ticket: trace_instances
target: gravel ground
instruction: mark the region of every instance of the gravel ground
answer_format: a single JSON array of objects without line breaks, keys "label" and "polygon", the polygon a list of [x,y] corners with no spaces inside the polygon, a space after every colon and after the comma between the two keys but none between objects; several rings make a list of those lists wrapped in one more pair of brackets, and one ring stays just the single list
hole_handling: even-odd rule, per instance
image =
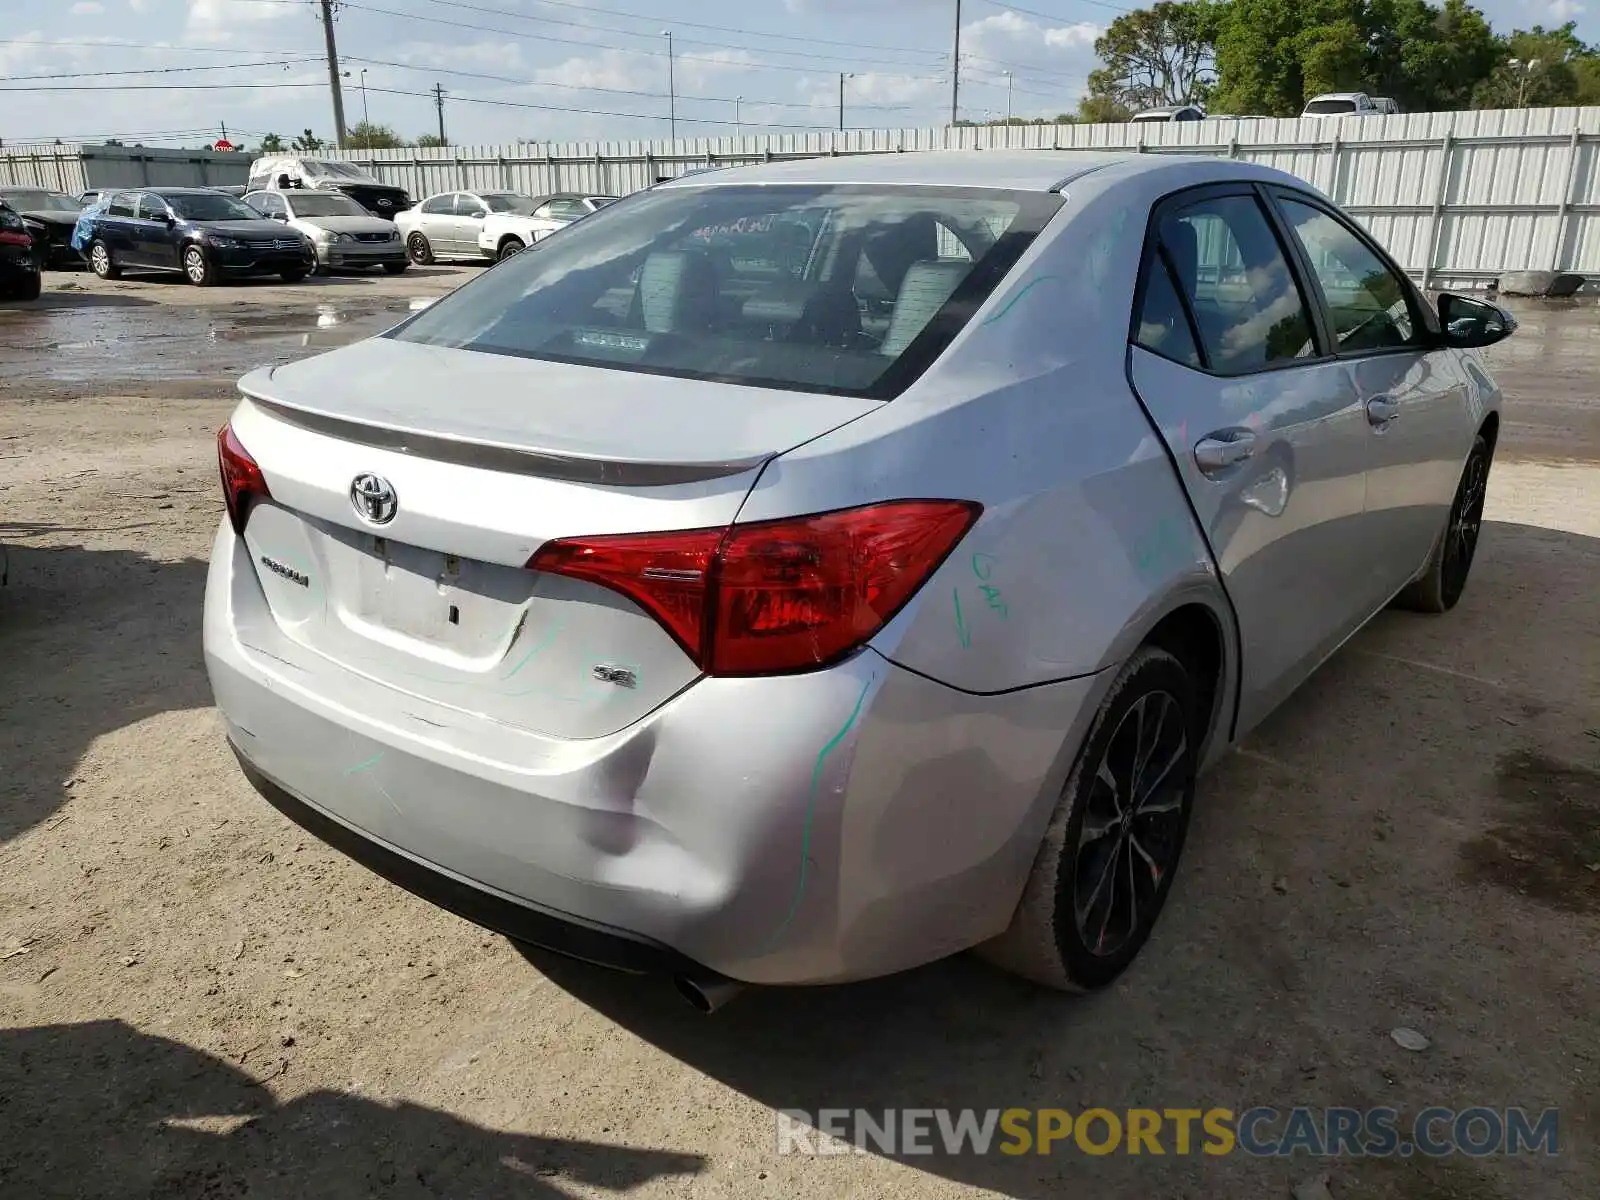
[{"label": "gravel ground", "polygon": [[[1141,961],[1108,993],[1074,1000],[1030,990],[965,957],[877,983],[813,991],[750,993],[705,1019],[660,986],[517,951],[381,881],[294,828],[248,789],[226,750],[200,662],[200,615],[206,552],[220,511],[212,442],[240,370],[372,331],[473,273],[444,267],[399,277],[201,291],[175,283],[55,275],[39,309],[0,309],[0,540],[11,546],[11,587],[0,594],[0,1194],[19,1197],[762,1196],[1287,1197],[1294,1183],[1327,1172],[1334,1197],[1480,1200],[1595,1195],[1600,1066],[1600,473],[1599,326],[1593,309],[1530,309],[1519,336],[1491,356],[1510,399],[1480,555],[1464,603],[1444,619],[1384,613],[1202,783],[1195,826],[1171,905]],[[1288,1106],[1295,1105],[1560,1107],[1561,1154],[1555,1159],[1280,1161],[1192,1156],[799,1157],[776,1154],[775,1108]],[[1430,1048],[1409,1054],[1389,1038],[1397,1025],[1425,1032]]]}]

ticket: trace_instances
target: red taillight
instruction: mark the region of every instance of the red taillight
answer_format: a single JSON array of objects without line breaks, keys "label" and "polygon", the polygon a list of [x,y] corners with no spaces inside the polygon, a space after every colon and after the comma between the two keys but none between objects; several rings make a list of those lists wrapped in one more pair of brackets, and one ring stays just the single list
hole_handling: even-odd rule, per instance
[{"label": "red taillight", "polygon": [[657,618],[702,668],[713,675],[752,675],[809,669],[833,662],[866,642],[911,598],[976,520],[982,506],[963,501],[907,500],[804,517],[701,530],[560,540],[544,546],[527,565],[534,570],[587,580],[622,593]]},{"label": "red taillight", "polygon": [[27,247],[32,245],[32,236],[24,232],[16,232],[8,230],[0,230],[0,245],[14,245]]},{"label": "red taillight", "polygon": [[236,533],[242,535],[252,500],[256,498],[270,498],[270,493],[260,468],[231,429],[231,424],[225,424],[218,432],[217,439],[219,466],[225,502],[232,527]]}]

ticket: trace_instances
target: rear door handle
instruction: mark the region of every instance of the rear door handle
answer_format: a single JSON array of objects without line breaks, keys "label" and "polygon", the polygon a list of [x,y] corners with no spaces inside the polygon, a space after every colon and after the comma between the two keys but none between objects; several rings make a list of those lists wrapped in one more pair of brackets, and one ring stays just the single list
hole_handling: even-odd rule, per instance
[{"label": "rear door handle", "polygon": [[1383,428],[1400,416],[1400,405],[1389,396],[1375,396],[1366,402],[1366,413],[1369,424],[1377,428]]},{"label": "rear door handle", "polygon": [[1206,436],[1196,443],[1193,450],[1195,461],[1202,472],[1207,473],[1219,472],[1246,460],[1254,454],[1257,441],[1256,434],[1248,430],[1232,430]]}]

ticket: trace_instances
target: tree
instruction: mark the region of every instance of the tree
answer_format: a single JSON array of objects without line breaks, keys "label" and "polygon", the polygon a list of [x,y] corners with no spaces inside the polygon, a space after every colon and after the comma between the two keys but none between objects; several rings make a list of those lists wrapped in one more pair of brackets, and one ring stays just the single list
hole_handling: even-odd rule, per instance
[{"label": "tree", "polygon": [[392,128],[382,125],[363,121],[358,123],[347,132],[346,147],[350,149],[375,150],[396,148],[402,145],[401,139]]},{"label": "tree", "polygon": [[1570,22],[1550,31],[1536,24],[1531,30],[1516,30],[1504,41],[1502,54],[1493,72],[1472,92],[1474,108],[1549,107],[1579,104],[1586,89],[1591,96],[1598,77],[1595,51],[1576,36],[1574,23]]},{"label": "tree", "polygon": [[284,151],[284,144],[282,138],[277,133],[269,132],[261,139],[260,153],[264,155],[279,154]]},{"label": "tree", "polygon": [[323,141],[315,136],[311,128],[306,128],[302,134],[296,136],[291,144],[291,149],[304,152],[314,152],[323,150],[325,145]]},{"label": "tree", "polygon": [[1126,122],[1132,114],[1130,108],[1114,98],[1104,95],[1096,95],[1092,92],[1080,98],[1076,120],[1082,123],[1119,123]]},{"label": "tree", "polygon": [[415,144],[419,147],[426,148],[437,148],[446,146],[447,142],[436,134],[429,133],[425,133],[418,138]]},{"label": "tree", "polygon": [[1216,79],[1215,40],[1227,4],[1201,0],[1186,3],[1158,0],[1152,7],[1119,15],[1095,43],[1095,52],[1104,64],[1089,76],[1089,91],[1094,97],[1111,99],[1130,109],[1203,102]]}]

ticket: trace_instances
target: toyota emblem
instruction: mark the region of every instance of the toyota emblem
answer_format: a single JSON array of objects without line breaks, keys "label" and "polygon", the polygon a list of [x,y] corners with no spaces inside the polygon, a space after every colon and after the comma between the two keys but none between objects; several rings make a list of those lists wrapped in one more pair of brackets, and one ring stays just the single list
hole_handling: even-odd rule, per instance
[{"label": "toyota emblem", "polygon": [[397,513],[398,499],[394,488],[388,481],[373,473],[363,473],[355,478],[350,487],[350,499],[355,510],[362,519],[372,524],[383,525],[392,521]]}]

